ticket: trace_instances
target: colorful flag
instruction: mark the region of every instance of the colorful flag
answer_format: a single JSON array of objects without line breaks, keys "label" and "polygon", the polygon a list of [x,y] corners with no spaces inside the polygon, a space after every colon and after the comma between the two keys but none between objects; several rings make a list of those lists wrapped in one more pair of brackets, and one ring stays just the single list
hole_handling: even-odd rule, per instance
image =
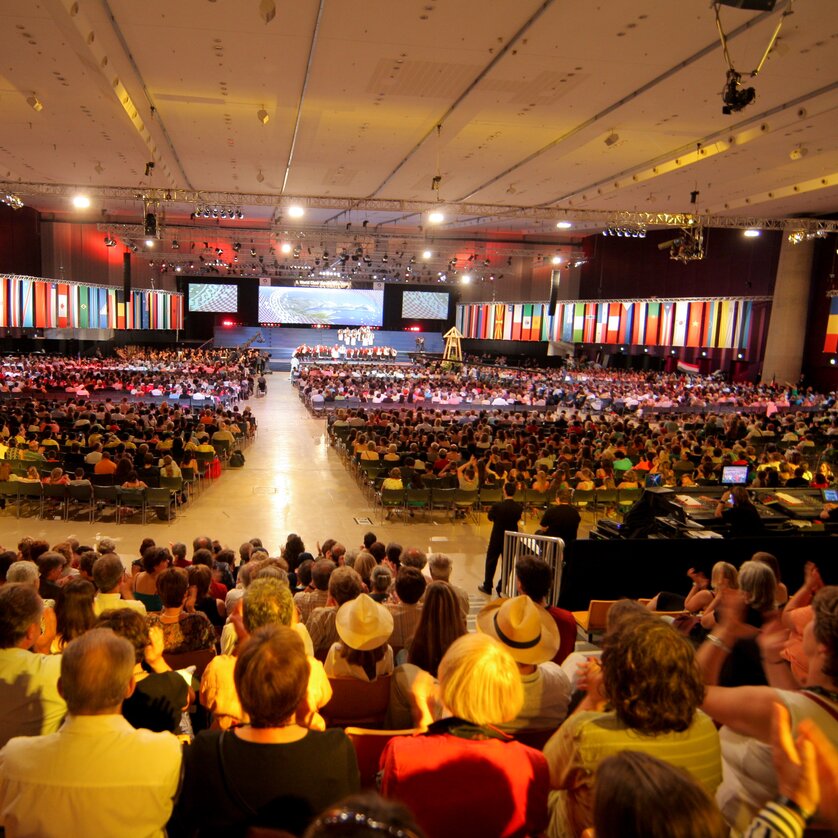
[{"label": "colorful flag", "polygon": [[711,347],[716,347],[718,336],[718,331],[720,308],[720,304],[717,300],[706,303],[704,335],[702,346]]},{"label": "colorful flag", "polygon": [[691,374],[699,374],[699,365],[689,363],[679,360],[677,363],[677,370],[684,373]]},{"label": "colorful flag", "polygon": [[838,297],[832,297],[830,301],[830,306],[823,352],[833,353],[838,352]]},{"label": "colorful flag", "polygon": [[647,311],[646,326],[645,344],[652,346],[659,345],[659,327],[661,304],[656,302],[651,302],[646,304]]},{"label": "colorful flag", "polygon": [[683,347],[686,342],[686,336],[688,325],[690,303],[685,301],[677,301],[674,307],[674,325],[673,330],[672,345],[678,347]]},{"label": "colorful flag", "polygon": [[647,312],[648,304],[644,302],[635,304],[634,318],[631,341],[632,345],[643,345],[646,341]]},{"label": "colorful flag", "polygon": [[737,337],[735,347],[741,349],[746,349],[750,339],[753,303],[752,301],[739,301],[739,315],[736,333]]},{"label": "colorful flag", "polygon": [[596,303],[586,303],[584,306],[584,320],[583,343],[593,343],[595,339],[597,320],[597,307]]},{"label": "colorful flag", "polygon": [[562,304],[563,313],[562,330],[561,336],[562,340],[569,343],[573,341],[574,320],[575,306],[572,304]]},{"label": "colorful flag", "polygon": [[633,303],[622,303],[622,315],[620,319],[620,326],[618,336],[619,343],[624,344],[632,342],[634,305]]},{"label": "colorful flag", "polygon": [[686,345],[689,347],[698,347],[701,345],[702,321],[706,304],[703,302],[689,302],[688,323]]},{"label": "colorful flag", "polygon": [[672,345],[672,335],[674,323],[674,302],[662,303],[661,309],[660,332],[659,345],[666,346]]},{"label": "colorful flag", "polygon": [[616,343],[620,338],[620,329],[621,317],[620,317],[622,306],[618,303],[606,304],[608,311],[606,341],[610,344]]},{"label": "colorful flag", "polygon": [[720,310],[717,347],[727,349],[732,348],[734,331],[735,310],[736,302],[728,300],[724,300],[719,303]]},{"label": "colorful flag", "polygon": [[506,340],[511,340],[513,324],[513,305],[507,305],[504,318],[503,339]]},{"label": "colorful flag", "polygon": [[575,343],[582,343],[584,340],[584,334],[586,307],[584,303],[575,303],[574,308],[572,340]]}]

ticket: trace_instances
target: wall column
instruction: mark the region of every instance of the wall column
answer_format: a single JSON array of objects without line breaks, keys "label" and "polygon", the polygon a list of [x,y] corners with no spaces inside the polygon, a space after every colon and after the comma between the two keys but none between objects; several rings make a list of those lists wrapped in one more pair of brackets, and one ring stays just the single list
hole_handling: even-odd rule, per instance
[{"label": "wall column", "polygon": [[769,382],[776,377],[778,383],[797,383],[801,374],[805,340],[814,248],[814,241],[805,241],[795,245],[785,239],[782,243],[773,294],[773,299],[762,367],[761,382]]}]

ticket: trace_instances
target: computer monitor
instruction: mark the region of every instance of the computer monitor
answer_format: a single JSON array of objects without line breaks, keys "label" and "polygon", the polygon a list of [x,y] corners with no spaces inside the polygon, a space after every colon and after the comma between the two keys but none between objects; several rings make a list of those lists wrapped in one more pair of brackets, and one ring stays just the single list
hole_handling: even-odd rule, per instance
[{"label": "computer monitor", "polygon": [[747,485],[748,471],[748,466],[724,466],[722,472],[721,483],[724,485]]},{"label": "computer monitor", "polygon": [[828,488],[822,490],[822,495],[824,503],[838,503],[838,489],[834,488]]}]

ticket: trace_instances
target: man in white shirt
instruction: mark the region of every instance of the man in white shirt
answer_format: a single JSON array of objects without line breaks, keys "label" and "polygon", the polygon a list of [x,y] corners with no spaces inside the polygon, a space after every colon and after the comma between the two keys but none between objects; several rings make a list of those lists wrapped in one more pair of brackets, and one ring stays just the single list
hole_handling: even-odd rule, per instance
[{"label": "man in white shirt", "polygon": [[41,626],[44,604],[37,591],[37,587],[30,584],[9,583],[0,588],[0,748],[14,736],[36,736],[56,731],[66,715],[66,706],[58,691],[57,685],[60,668],[60,657],[37,653],[32,649],[41,636]]},{"label": "man in white shirt", "polygon": [[145,615],[146,611],[144,604],[137,600],[123,598],[126,592],[130,593],[130,588],[121,559],[115,553],[108,553],[97,559],[93,566],[93,580],[98,590],[94,603],[94,610],[97,616],[105,611],[118,608],[132,608]]},{"label": "man in white shirt", "polygon": [[61,658],[60,688],[70,715],[60,731],[43,736],[13,738],[0,752],[0,822],[10,836],[120,835],[126,838],[164,835],[164,827],[171,813],[181,771],[181,749],[177,738],[168,732],[156,733],[132,727],[121,714],[122,701],[134,692],[135,651],[131,643],[108,629],[93,629],[67,645]]}]

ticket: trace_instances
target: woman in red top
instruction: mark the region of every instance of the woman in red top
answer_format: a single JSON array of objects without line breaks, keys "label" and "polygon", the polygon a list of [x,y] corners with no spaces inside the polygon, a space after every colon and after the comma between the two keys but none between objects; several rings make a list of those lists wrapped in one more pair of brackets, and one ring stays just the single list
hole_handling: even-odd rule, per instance
[{"label": "woman in red top", "polygon": [[[523,705],[523,688],[514,660],[502,645],[486,634],[466,634],[452,644],[440,663],[438,691],[430,675],[415,679],[413,693],[422,714],[423,735],[393,737],[382,754],[382,793],[407,805],[415,813],[420,827],[434,838],[460,838],[465,835],[478,835],[482,838],[521,838],[542,833],[548,823],[547,806],[549,771],[543,754],[509,738],[494,726],[516,717]],[[433,723],[432,703],[441,719]]]}]

